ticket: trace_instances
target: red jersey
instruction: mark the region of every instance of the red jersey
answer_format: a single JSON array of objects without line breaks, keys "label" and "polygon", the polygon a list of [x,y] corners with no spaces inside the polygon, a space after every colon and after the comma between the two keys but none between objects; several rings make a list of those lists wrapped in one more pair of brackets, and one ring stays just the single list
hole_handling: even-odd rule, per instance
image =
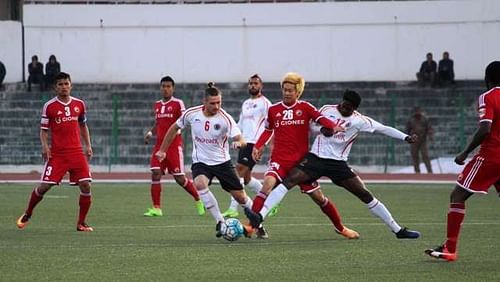
[{"label": "red jersey", "polygon": [[495,87],[486,92],[479,97],[478,108],[479,112],[480,122],[485,121],[491,122],[491,131],[486,137],[481,144],[479,154],[489,160],[499,163],[500,161],[500,87]]},{"label": "red jersey", "polygon": [[42,110],[41,129],[50,130],[51,134],[51,155],[60,155],[74,153],[83,154],[83,151],[80,139],[80,124],[86,124],[86,109],[85,104],[82,100],[72,97],[68,103],[64,103],[56,97],[46,102]]},{"label": "red jersey", "polygon": [[274,146],[271,155],[271,160],[295,161],[300,161],[308,151],[309,147],[309,131],[310,121],[317,121],[324,116],[311,104],[304,101],[298,100],[294,105],[288,106],[281,102],[274,104],[269,107],[266,120],[265,128],[274,132]]},{"label": "red jersey", "polygon": [[[156,124],[156,140],[155,149],[159,149],[166,133],[172,124],[174,124],[181,115],[185,110],[185,107],[183,101],[175,97],[171,97],[171,99],[165,102],[162,100],[156,101],[153,108],[155,114]],[[173,141],[171,145],[176,146],[182,144],[182,138],[180,134],[178,134]]]}]

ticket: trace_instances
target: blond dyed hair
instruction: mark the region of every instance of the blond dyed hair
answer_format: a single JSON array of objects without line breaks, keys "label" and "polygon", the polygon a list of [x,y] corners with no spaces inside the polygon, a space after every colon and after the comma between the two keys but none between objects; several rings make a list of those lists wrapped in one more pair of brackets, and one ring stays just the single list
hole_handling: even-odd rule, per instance
[{"label": "blond dyed hair", "polygon": [[300,74],[293,72],[289,72],[285,74],[285,75],[282,79],[280,84],[282,88],[284,83],[289,83],[294,84],[298,93],[298,95],[299,99],[304,90],[305,86],[305,79]]}]

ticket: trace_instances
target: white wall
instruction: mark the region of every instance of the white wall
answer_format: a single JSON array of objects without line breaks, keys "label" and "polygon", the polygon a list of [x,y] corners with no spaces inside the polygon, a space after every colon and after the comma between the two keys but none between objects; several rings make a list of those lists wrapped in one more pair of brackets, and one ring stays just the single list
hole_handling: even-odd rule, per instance
[{"label": "white wall", "polygon": [[16,82],[22,80],[22,26],[20,22],[10,21],[0,21],[0,60],[5,66],[7,72],[4,82]]},{"label": "white wall", "polygon": [[439,59],[443,51],[449,51],[454,62],[457,79],[482,79],[485,64],[494,59],[500,59],[498,48],[500,44],[500,0],[470,0],[466,1],[350,2],[268,4],[168,5],[24,5],[26,57],[37,54],[44,63],[50,54],[55,54],[62,65],[62,69],[71,73],[76,82],[156,82],[162,74],[171,74],[180,82],[205,82],[209,80],[224,82],[245,80],[251,74],[257,72],[268,81],[278,81],[286,71],[299,71],[309,81],[414,80],[416,71],[428,52],[433,52],[435,59]]}]

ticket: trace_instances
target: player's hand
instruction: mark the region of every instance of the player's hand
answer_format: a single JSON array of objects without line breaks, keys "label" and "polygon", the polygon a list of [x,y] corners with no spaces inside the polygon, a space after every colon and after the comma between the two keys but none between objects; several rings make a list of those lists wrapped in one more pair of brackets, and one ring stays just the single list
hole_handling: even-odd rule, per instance
[{"label": "player's hand", "polygon": [[406,142],[411,144],[417,142],[418,138],[419,137],[415,134],[411,134],[413,135],[408,135],[405,139]]},{"label": "player's hand", "polygon": [[151,131],[149,131],[145,134],[144,139],[144,143],[147,144],[148,144],[150,139],[152,136],[153,135]]},{"label": "player's hand", "polygon": [[93,151],[91,147],[90,146],[86,148],[86,152],[87,158],[90,160],[91,159],[93,155]]},{"label": "player's hand", "polygon": [[50,148],[46,147],[42,147],[42,157],[44,161],[48,161],[50,158],[51,157]]},{"label": "player's hand", "polygon": [[259,149],[258,149],[254,147],[252,151],[252,158],[257,162],[261,160],[264,151],[264,147],[262,147]]},{"label": "player's hand", "polygon": [[160,162],[164,160],[166,156],[166,153],[162,151],[157,151],[155,154],[156,157]]},{"label": "player's hand", "polygon": [[468,154],[464,152],[462,152],[458,154],[455,158],[454,162],[459,165],[464,165],[465,161],[466,157],[467,159]]},{"label": "player's hand", "polygon": [[231,148],[235,150],[238,149],[239,149],[244,145],[241,142],[237,141],[233,141],[231,144]]}]

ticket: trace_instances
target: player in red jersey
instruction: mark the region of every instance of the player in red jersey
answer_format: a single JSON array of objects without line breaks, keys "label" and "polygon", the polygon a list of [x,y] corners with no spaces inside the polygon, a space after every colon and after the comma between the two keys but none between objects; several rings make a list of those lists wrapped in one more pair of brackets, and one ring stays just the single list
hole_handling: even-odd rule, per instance
[{"label": "player in red jersey", "polygon": [[[93,231],[93,228],[86,224],[86,217],[91,204],[91,191],[90,187],[91,177],[87,159],[92,157],[92,150],[89,131],[86,122],[86,110],[85,103],[81,100],[70,96],[72,87],[70,75],[66,73],[61,72],[55,76],[55,91],[57,96],[46,103],[42,111],[40,137],[42,148],[42,157],[46,161],[40,183],[33,190],[25,213],[19,217],[16,223],[18,228],[23,229],[28,223],[35,207],[43,198],[44,194],[53,186],[59,184],[65,174],[69,172],[71,185],[80,185],[79,214],[76,231]],[[85,151],[82,147],[80,135],[85,146]],[[51,135],[49,144],[49,130]]]},{"label": "player in red jersey", "polygon": [[500,71],[500,61],[494,61],[489,64],[485,71],[485,80],[488,91],[482,94],[478,100],[479,126],[466,148],[455,157],[455,163],[463,165],[467,157],[476,147],[480,146],[479,153],[474,156],[467,164],[459,175],[455,187],[450,196],[450,202],[447,219],[447,239],[442,245],[432,249],[425,250],[425,253],[432,257],[449,261],[453,261],[457,259],[457,244],[461,227],[465,214],[465,203],[468,198],[475,193],[486,194],[489,188],[494,185],[498,192],[500,186]]},{"label": "player in red jersey", "polygon": [[175,81],[169,76],[164,76],[160,82],[160,88],[164,98],[155,102],[153,107],[155,118],[155,123],[151,129],[147,132],[143,140],[147,145],[154,132],[157,136],[155,145],[150,158],[150,168],[152,172],[151,188],[150,189],[153,207],[148,209],[143,216],[154,217],[163,215],[161,208],[161,190],[162,192],[161,178],[167,169],[168,173],[172,174],[176,182],[188,192],[192,196],[195,201],[197,209],[199,215],[204,215],[205,211],[204,206],[195,188],[191,179],[185,177],[183,155],[183,141],[180,132],[176,135],[173,141],[167,150],[167,157],[160,162],[154,155],[159,149],[163,141],[165,135],[170,126],[175,123],[185,109],[183,101],[173,96],[175,89]]},{"label": "player in red jersey", "polygon": [[[299,73],[287,73],[281,81],[282,93],[282,101],[269,107],[267,116],[265,129],[254,146],[252,157],[257,160],[261,157],[265,145],[274,134],[273,147],[268,169],[266,172],[262,189],[256,196],[251,210],[245,209],[246,216],[251,220],[262,208],[265,200],[273,188],[283,180],[291,169],[307,154],[309,146],[309,130],[310,122],[313,121],[335,131],[342,130],[329,119],[321,115],[314,106],[307,102],[299,99],[303,92],[305,85],[305,80]],[[343,226],[340,217],[334,205],[321,191],[318,182],[300,185],[301,191],[309,195],[312,199],[330,219],[334,225],[337,232],[348,238],[359,238],[358,233]],[[268,238],[267,233],[260,224],[253,224],[259,238]]]}]

